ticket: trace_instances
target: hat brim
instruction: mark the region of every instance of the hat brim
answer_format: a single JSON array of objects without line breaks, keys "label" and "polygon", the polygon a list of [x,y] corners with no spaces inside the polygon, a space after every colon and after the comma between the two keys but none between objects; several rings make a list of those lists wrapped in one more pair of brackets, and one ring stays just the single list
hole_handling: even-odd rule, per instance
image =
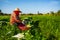
[{"label": "hat brim", "polygon": [[15,12],[22,12],[20,11],[12,11]]}]

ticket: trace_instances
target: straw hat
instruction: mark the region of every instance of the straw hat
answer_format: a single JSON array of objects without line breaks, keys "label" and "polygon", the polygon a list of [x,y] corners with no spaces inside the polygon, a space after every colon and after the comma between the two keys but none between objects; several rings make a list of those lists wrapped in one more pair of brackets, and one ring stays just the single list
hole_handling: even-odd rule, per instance
[{"label": "straw hat", "polygon": [[17,8],[13,11],[17,11],[21,12],[19,8]]}]

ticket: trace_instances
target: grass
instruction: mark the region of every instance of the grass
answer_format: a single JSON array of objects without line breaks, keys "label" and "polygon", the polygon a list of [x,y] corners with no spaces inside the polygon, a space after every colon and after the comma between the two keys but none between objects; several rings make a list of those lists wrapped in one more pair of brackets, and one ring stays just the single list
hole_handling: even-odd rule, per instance
[{"label": "grass", "polygon": [[[23,40],[60,40],[60,16],[55,16],[41,15],[21,15],[21,19],[23,20],[23,19],[28,17],[32,17],[33,23],[32,22],[33,25],[31,29],[25,32],[25,39]],[[1,22],[0,23],[0,40],[18,40],[15,38],[10,37],[13,36],[14,32],[9,33],[11,34],[5,35],[10,31],[16,31],[18,33],[22,31],[18,29],[16,30],[13,29],[16,27],[11,27],[10,23],[9,25],[10,16],[0,16],[0,21],[5,21],[8,23],[6,24],[1,24]]]}]

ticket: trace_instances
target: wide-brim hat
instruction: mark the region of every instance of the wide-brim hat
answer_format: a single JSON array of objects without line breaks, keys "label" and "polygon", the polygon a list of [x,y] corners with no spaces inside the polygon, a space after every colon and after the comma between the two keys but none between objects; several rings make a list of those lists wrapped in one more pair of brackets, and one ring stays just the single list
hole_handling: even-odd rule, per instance
[{"label": "wide-brim hat", "polygon": [[19,8],[16,8],[14,11],[14,12],[17,11],[21,12]]}]

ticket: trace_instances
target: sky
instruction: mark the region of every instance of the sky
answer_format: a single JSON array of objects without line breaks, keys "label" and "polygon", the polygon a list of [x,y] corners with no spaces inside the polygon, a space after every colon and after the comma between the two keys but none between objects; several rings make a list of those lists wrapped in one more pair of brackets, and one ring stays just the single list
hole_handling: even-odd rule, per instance
[{"label": "sky", "polygon": [[46,13],[52,11],[56,12],[56,11],[60,10],[60,0],[0,0],[0,9],[1,9],[3,13],[12,13],[15,8],[19,8],[22,12],[23,13],[37,13],[39,11],[41,13]]}]

